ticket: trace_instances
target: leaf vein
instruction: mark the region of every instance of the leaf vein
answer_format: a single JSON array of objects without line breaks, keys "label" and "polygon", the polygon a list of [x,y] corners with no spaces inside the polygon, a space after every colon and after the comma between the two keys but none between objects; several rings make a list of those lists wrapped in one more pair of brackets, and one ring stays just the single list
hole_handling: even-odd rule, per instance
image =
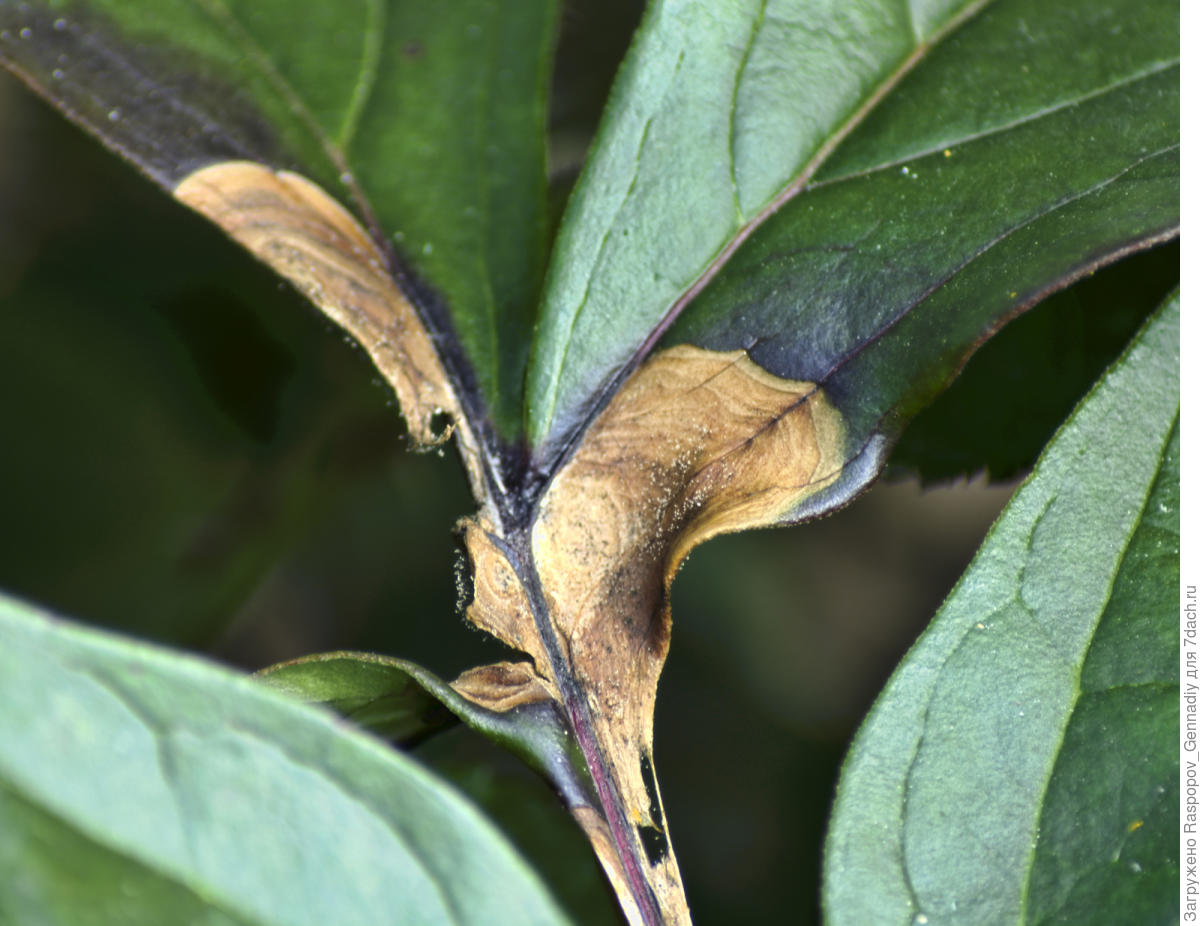
[{"label": "leaf vein", "polygon": [[[1039,805],[1033,833],[1040,834],[1042,815],[1046,805],[1044,799],[1060,757],[1072,716],[1085,693],[1082,686],[1082,679],[1091,645],[1110,605],[1117,578],[1128,555],[1130,546],[1145,515],[1163,463],[1163,449],[1174,431],[1177,415],[1170,428],[1166,428],[1158,452],[1158,462],[1151,477],[1147,480],[1137,517],[1131,519],[1119,553],[1114,557],[1112,569],[1108,576],[1103,600],[1098,606],[1095,619],[1091,626],[1087,645],[1083,650],[1083,658],[1076,660],[1071,669],[1072,694],[1070,707],[1064,714],[1057,741],[1054,745],[1041,791],[1043,799]],[[1021,886],[1020,909],[1020,921],[1025,922],[1027,918],[1032,876],[1039,841],[1036,836],[1029,846]]]},{"label": "leaf vein", "polygon": [[737,142],[736,120],[738,109],[738,104],[744,72],[764,23],[766,10],[769,0],[762,0],[748,37],[736,70],[730,99],[728,133],[728,152],[733,211],[739,226],[745,224],[746,220],[742,207],[739,189],[736,152]]},{"label": "leaf vein", "polygon": [[808,185],[807,190],[816,190],[830,187],[843,182],[867,177],[925,157],[937,154],[950,147],[960,147],[1010,131],[1043,118],[1047,118],[1144,80],[1151,78],[1179,66],[1178,58],[1142,70],[1105,86],[1073,98],[1063,100],[1005,123],[955,138],[945,138],[927,147],[860,170],[812,182]]},{"label": "leaf vein", "polygon": [[1047,208],[1030,216],[1007,229],[979,248],[927,288],[895,316],[829,366],[817,380],[823,384],[848,363],[879,340],[913,311],[983,255],[1013,235],[1036,222],[1089,196],[1097,193],[1119,180],[1126,174],[1149,161],[1179,148],[1178,143],[1146,154],[1122,168],[1116,173],[1082,190],[1064,197]]},{"label": "leaf vein", "polygon": [[347,154],[355,137],[368,101],[375,88],[378,77],[386,19],[386,9],[383,0],[365,0],[366,12],[366,22],[363,34],[362,62],[337,142],[340,149]]}]

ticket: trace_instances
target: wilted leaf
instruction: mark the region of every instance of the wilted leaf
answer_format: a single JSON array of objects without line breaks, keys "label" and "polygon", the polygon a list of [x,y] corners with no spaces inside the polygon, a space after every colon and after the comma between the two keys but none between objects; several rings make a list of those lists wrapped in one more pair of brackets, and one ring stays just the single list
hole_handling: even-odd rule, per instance
[{"label": "wilted leaf", "polygon": [[884,691],[851,749],[839,790],[827,849],[826,904],[831,923],[915,923],[1165,922],[1178,915],[1174,886],[1179,874],[1176,837],[1178,662],[1174,593],[1178,586],[1178,300],[1175,296],[1063,427],[993,529],[972,566]]},{"label": "wilted leaf", "polygon": [[[249,161],[230,161],[202,168],[188,175],[174,190],[178,199],[209,218],[303,292],[309,299],[362,343],[395,392],[414,438],[423,446],[439,443],[449,437],[449,430],[437,433],[439,415],[465,425],[461,405],[413,305],[398,291],[386,267],[388,259],[350,214],[318,187],[298,174],[273,170]],[[477,447],[468,436],[459,440],[478,498],[485,495]]]},{"label": "wilted leaf", "polygon": [[189,914],[196,922],[282,924],[565,922],[534,875],[478,812],[412,762],[321,714],[202,662],[61,624],[10,599],[0,600],[0,700],[7,706],[0,716],[0,917],[11,924],[113,922],[174,922]]},{"label": "wilted leaf", "polygon": [[839,476],[842,444],[841,420],[814,385],[771,378],[737,352],[726,355],[682,347],[658,355],[638,371],[598,418],[573,457],[542,498],[528,539],[531,561],[514,554],[485,519],[468,524],[465,541],[475,567],[474,593],[467,617],[486,630],[533,655],[538,673],[556,682],[558,696],[574,721],[603,805],[624,807],[624,817],[591,834],[601,845],[609,842],[630,884],[622,900],[631,919],[655,920],[655,902],[635,880],[647,877],[670,922],[685,921],[687,911],[658,796],[651,757],[654,686],[665,658],[669,636],[666,587],[692,546],[720,532],[766,524]]}]

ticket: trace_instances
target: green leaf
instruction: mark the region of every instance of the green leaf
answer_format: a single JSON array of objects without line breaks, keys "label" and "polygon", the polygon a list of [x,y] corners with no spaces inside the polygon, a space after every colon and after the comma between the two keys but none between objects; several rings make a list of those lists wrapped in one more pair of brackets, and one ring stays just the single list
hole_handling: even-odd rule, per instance
[{"label": "green leaf", "polygon": [[62,624],[10,598],[0,601],[0,702],[0,879],[0,919],[16,924],[109,922],[118,909],[123,922],[177,922],[186,914],[195,922],[281,924],[565,922],[534,875],[475,809],[408,759],[316,712],[265,690],[262,685],[192,659]]},{"label": "green leaf", "polygon": [[972,476],[984,470],[991,480],[1004,481],[1025,474],[1063,420],[1104,371],[1120,355],[1145,321],[1179,282],[1179,247],[1176,241],[1120,261],[1054,295],[1008,325],[981,347],[946,391],[918,415],[906,429],[889,458],[889,469],[918,473],[925,483]]},{"label": "green leaf", "polygon": [[[586,767],[558,705],[539,689],[525,689],[529,673],[519,664],[503,664],[471,670],[450,686],[416,663],[373,653],[334,652],[299,658],[264,669],[257,675],[272,687],[297,699],[329,708],[380,735],[399,742],[418,739],[451,725],[455,718],[519,756],[554,785],[568,807],[586,806],[595,809],[596,797],[587,782]],[[494,709],[479,703],[485,699],[500,703]]]},{"label": "green leaf", "polygon": [[371,653],[331,652],[301,658],[271,666],[255,674],[267,685],[295,699],[327,708],[386,739],[398,743],[406,743],[440,731],[454,724],[458,718],[422,683],[425,677],[443,688],[448,688],[419,667],[406,661]]},{"label": "green leaf", "polygon": [[451,14],[439,5],[372,0],[351,4],[287,0],[90,0],[84,3],[2,1],[0,5],[0,57],[33,87],[168,189],[201,167],[235,159],[300,172],[351,207],[394,261],[393,271],[439,337],[439,348],[473,412],[491,416],[510,438],[519,424],[522,369],[545,252],[545,104],[555,13],[552,0],[457,3]]},{"label": "green leaf", "polygon": [[1165,922],[1178,915],[1174,889],[1179,873],[1176,838],[1178,659],[1174,596],[1178,583],[1178,295],[1164,307],[1061,430],[998,521],[975,561],[881,695],[853,745],[840,783],[827,848],[825,896],[831,923],[1045,923]]},{"label": "green leaf", "polygon": [[[464,674],[452,687],[413,662],[370,653],[334,652],[305,657],[269,667],[256,674],[260,680],[288,696],[325,707],[409,749],[421,748],[418,756],[471,795],[524,851],[535,850],[538,872],[549,879],[560,898],[570,901],[574,918],[610,922],[615,909],[581,833],[560,809],[585,807],[597,815],[600,811],[577,745],[571,739],[560,710],[549,700],[519,703],[494,711],[462,695],[458,688],[478,696],[488,690],[469,680],[489,677],[492,681],[510,674],[490,667]],[[435,743],[426,742],[435,734],[453,727],[459,721],[483,738],[472,746],[459,738],[438,736]],[[513,695],[515,686],[492,687],[492,694]],[[528,776],[529,769],[541,776],[542,782]]]},{"label": "green leaf", "polygon": [[615,87],[610,108],[556,244],[531,361],[528,424],[539,464],[549,469],[600,400],[649,352],[670,324],[663,346],[688,343],[715,350],[747,349],[755,362],[777,376],[822,384],[847,418],[851,466],[834,495],[843,498],[871,474],[902,421],[941,389],[977,343],[1017,312],[1096,265],[1173,233],[1178,221],[1178,9],[1169,3],[1045,4],[1014,0],[990,4],[940,4],[908,13],[908,4],[861,2],[789,13],[744,2],[736,7],[662,2],[653,6]]}]

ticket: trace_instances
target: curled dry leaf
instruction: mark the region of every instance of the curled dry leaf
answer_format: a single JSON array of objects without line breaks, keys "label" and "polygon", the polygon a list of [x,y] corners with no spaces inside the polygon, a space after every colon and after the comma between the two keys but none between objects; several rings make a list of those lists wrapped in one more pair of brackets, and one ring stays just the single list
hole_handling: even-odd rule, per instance
[{"label": "curled dry leaf", "polygon": [[[475,569],[474,595],[467,614],[473,622],[533,657],[535,669],[560,696],[590,767],[609,820],[624,820],[625,832],[611,832],[595,820],[583,821],[605,867],[613,865],[610,837],[623,870],[641,872],[653,896],[675,908],[660,911],[667,922],[688,922],[687,909],[658,798],[652,763],[652,718],[657,681],[667,652],[670,624],[667,589],[681,562],[696,544],[719,533],[765,526],[838,477],[844,460],[842,416],[815,384],[781,379],[761,370],[743,351],[715,352],[682,345],[657,354],[634,374],[587,431],[577,450],[542,495],[531,530],[523,537],[500,538],[494,525],[480,518],[465,524],[465,541]],[[637,898],[621,897],[627,913]]]},{"label": "curled dry leaf", "polygon": [[504,713],[525,705],[558,700],[556,690],[527,663],[505,662],[473,668],[463,673],[451,683],[451,687],[461,695],[482,707],[500,713]]},{"label": "curled dry leaf", "polygon": [[[486,498],[479,452],[465,423],[462,409],[421,319],[388,272],[387,262],[362,226],[324,190],[300,175],[242,160],[209,165],[192,173],[176,186],[174,194],[180,201],[214,221],[224,231],[293,284],[335,322],[358,339],[395,392],[415,443],[427,447],[444,442],[454,429],[476,498]],[[438,431],[437,418],[447,415],[454,425]]]}]

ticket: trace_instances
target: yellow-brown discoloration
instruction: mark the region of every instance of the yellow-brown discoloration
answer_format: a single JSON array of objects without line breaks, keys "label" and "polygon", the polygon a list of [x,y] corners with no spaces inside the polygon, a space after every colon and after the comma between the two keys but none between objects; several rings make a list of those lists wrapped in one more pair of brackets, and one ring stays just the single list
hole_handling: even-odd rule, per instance
[{"label": "yellow-brown discoloration", "polygon": [[[715,534],[772,524],[810,494],[832,483],[841,472],[843,431],[840,415],[815,385],[776,378],[755,365],[744,352],[719,353],[683,346],[657,353],[633,375],[589,428],[578,449],[542,495],[530,535],[530,554],[548,611],[547,639],[538,631],[525,582],[499,548],[478,452],[437,353],[412,305],[399,292],[376,245],[351,215],[324,192],[300,176],[245,162],[230,162],[198,170],[176,187],[175,196],[210,219],[296,286],[363,345],[395,391],[416,441],[432,445],[448,435],[433,433],[432,418],[441,411],[453,419],[473,487],[486,512],[461,524],[474,575],[469,620],[533,658],[533,664],[509,663],[475,669],[456,680],[455,689],[475,702],[499,711],[550,697],[562,702],[547,646],[558,651],[578,688],[619,803],[635,825],[656,825],[642,770],[642,757],[651,755],[654,693],[667,649],[670,623],[665,589],[693,546]],[[608,823],[587,806],[571,809],[592,842],[631,922],[642,922],[637,901],[625,879],[618,843],[631,845],[669,924],[690,922],[673,853],[652,861],[635,832],[616,839]]]},{"label": "yellow-brown discoloration", "polygon": [[445,441],[450,432],[435,433],[431,422],[439,412],[448,415],[458,428],[459,443],[477,498],[485,500],[479,453],[464,422],[461,408],[433,346],[415,310],[395,285],[383,256],[359,223],[339,204],[315,184],[294,173],[274,171],[257,163],[232,161],[206,167],[186,177],[174,190],[176,198],[218,224],[223,230],[292,283],[332,319],[360,342],[395,392],[415,442],[427,446]]},{"label": "yellow-brown discoloration", "polygon": [[613,888],[627,923],[631,926],[645,926],[646,921],[642,916],[635,898],[626,882],[618,854],[613,844],[609,827],[602,817],[590,807],[580,806],[571,809],[572,815],[587,837],[600,864]]},{"label": "yellow-brown discoloration", "polygon": [[507,558],[490,538],[497,530],[485,517],[478,516],[461,521],[459,526],[471,566],[472,598],[465,612],[468,620],[508,645],[531,656],[536,670],[544,679],[551,680],[554,676],[551,664],[533,618],[525,587]]},{"label": "yellow-brown discoloration", "polygon": [[497,712],[505,712],[522,705],[558,699],[558,693],[547,681],[536,673],[530,664],[505,662],[474,668],[463,673],[450,685],[460,694],[479,705]]},{"label": "yellow-brown discoloration", "polygon": [[[815,385],[776,378],[755,365],[744,352],[718,353],[685,346],[655,354],[624,386],[590,428],[570,462],[559,472],[541,501],[532,536],[532,552],[550,612],[572,672],[582,689],[622,800],[636,821],[648,822],[652,816],[640,766],[641,755],[651,755],[654,693],[667,649],[670,623],[665,591],[683,559],[696,544],[719,533],[769,525],[838,476],[842,465],[842,418]],[[672,854],[657,865],[646,864],[658,896],[669,921],[686,922],[687,912]]]}]

